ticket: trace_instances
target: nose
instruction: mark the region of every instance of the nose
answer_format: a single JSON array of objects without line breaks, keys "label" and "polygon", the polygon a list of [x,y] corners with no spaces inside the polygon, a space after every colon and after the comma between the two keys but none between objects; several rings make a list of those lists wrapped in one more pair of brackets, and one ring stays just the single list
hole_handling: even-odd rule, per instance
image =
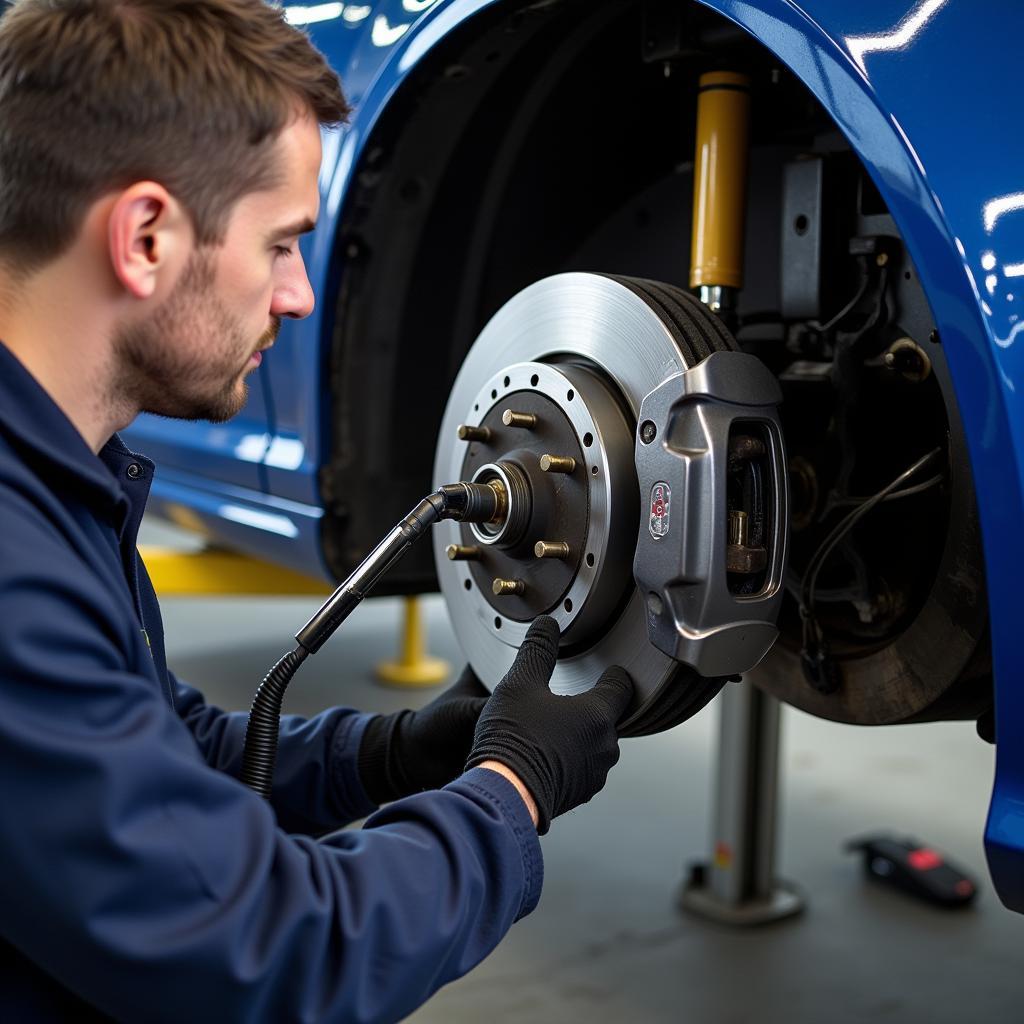
[{"label": "nose", "polygon": [[309,280],[301,253],[296,249],[294,255],[284,262],[275,285],[270,312],[274,316],[301,319],[311,315],[315,305],[315,297]]}]

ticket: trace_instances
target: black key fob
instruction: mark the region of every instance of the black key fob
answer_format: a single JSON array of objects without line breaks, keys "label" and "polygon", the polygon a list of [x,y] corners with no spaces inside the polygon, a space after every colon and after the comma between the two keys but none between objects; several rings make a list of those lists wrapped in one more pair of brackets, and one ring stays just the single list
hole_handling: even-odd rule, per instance
[{"label": "black key fob", "polygon": [[977,886],[973,879],[928,845],[909,838],[899,839],[889,836],[869,836],[849,841],[846,846],[847,851],[861,851],[864,856],[864,867],[869,877],[904,890],[930,903],[949,908],[964,906],[972,902],[977,892]]}]

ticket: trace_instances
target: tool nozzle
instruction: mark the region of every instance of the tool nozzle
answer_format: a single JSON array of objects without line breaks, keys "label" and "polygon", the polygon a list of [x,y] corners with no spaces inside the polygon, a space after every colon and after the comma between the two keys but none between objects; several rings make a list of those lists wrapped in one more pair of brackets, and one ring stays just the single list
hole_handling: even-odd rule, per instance
[{"label": "tool nozzle", "polygon": [[508,497],[504,486],[500,480],[496,479],[483,483],[461,482],[443,486],[438,490],[445,500],[445,506],[441,517],[466,522],[501,524],[508,514]]}]

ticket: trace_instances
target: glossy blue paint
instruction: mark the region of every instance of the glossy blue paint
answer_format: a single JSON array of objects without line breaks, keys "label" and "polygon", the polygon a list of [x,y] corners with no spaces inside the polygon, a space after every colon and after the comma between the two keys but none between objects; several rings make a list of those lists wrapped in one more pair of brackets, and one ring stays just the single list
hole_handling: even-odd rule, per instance
[{"label": "glossy blue paint", "polygon": [[150,512],[195,532],[215,538],[218,543],[261,559],[289,566],[316,578],[325,576],[319,550],[319,530],[322,511],[318,508],[219,482],[204,486],[195,474],[178,472],[158,466],[148,505]]},{"label": "glossy blue paint", "polygon": [[[321,213],[317,229],[302,245],[318,302],[313,315],[304,321],[285,324],[267,363],[272,419],[268,427],[272,440],[264,461],[270,493],[312,504],[320,501],[315,474],[325,455],[327,443],[329,387],[326,377],[328,351],[335,318],[332,282],[343,272],[345,254],[338,251],[337,232],[341,210],[352,173],[378,117],[417,59],[408,60],[409,47],[421,56],[446,35],[450,26],[431,27],[447,5],[441,0],[390,0],[371,4],[331,3],[286,5],[295,23],[303,25],[343,79],[347,99],[355,110],[348,126],[324,133],[324,157],[321,173]],[[292,465],[301,447],[302,462]]]},{"label": "glossy blue paint", "polygon": [[[1024,28],[1024,7],[1006,4],[988,8],[942,0],[824,0],[743,2],[739,0],[699,0],[745,28],[803,80],[835,120],[874,179],[900,228],[933,309],[953,376],[978,491],[991,607],[999,741],[997,772],[986,838],[990,864],[1001,898],[1012,908],[1024,911],[1024,745],[1017,739],[1024,730],[1023,655],[1016,636],[1016,571],[1024,560],[1024,414],[1024,329],[1020,328],[1024,282],[1024,145],[1014,119],[1006,119],[1019,93],[1013,44]],[[304,251],[320,305],[308,321],[287,324],[268,363],[265,480],[274,494],[315,508],[318,501],[314,473],[324,454],[327,400],[324,363],[333,325],[330,284],[344,269],[344,253],[337,253],[336,234],[349,185],[378,120],[415,66],[453,31],[500,0],[389,0],[370,4],[305,4],[302,13],[322,16],[308,30],[341,75],[355,109],[350,125],[327,141],[321,181],[321,222]],[[294,547],[268,538],[289,565],[309,564],[312,533],[301,532]],[[227,443],[196,435],[213,458],[228,455]],[[262,545],[257,534],[242,546]],[[177,445],[185,435],[170,433]]]}]

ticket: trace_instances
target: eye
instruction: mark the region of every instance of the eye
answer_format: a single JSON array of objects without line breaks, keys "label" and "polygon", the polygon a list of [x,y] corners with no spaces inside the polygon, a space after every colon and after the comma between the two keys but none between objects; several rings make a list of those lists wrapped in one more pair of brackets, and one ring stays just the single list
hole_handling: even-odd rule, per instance
[{"label": "eye", "polygon": [[285,256],[290,256],[292,253],[292,247],[288,246],[274,245],[274,251],[276,255]]}]

